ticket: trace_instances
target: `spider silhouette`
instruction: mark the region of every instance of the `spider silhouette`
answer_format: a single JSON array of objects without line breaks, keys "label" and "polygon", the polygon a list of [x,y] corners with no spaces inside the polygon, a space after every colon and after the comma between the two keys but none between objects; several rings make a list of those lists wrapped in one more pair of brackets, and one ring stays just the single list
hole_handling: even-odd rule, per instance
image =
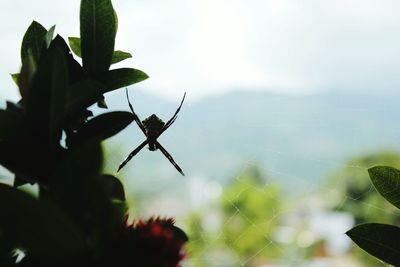
[{"label": "spider silhouette", "polygon": [[154,114],[145,119],[146,120],[141,121],[134,111],[129,99],[128,91],[126,88],[126,94],[130,110],[133,113],[135,122],[142,131],[146,137],[146,140],[140,144],[137,148],[133,150],[123,162],[119,165],[118,172],[137,154],[140,150],[148,144],[149,151],[156,151],[158,148],[163,154],[180,173],[184,176],[184,174],[182,170],[167,151],[157,140],[158,137],[172,125],[175,121],[185,99],[186,92],[184,93],[183,98],[178,108],[173,116],[165,123],[159,118]]}]

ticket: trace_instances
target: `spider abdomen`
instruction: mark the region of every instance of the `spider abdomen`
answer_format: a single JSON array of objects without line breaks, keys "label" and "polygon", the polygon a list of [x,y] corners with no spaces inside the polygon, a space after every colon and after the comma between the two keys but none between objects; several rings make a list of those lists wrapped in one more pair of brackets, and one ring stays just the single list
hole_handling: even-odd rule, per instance
[{"label": "spider abdomen", "polygon": [[159,135],[160,135],[165,124],[165,123],[154,114],[153,114],[144,120],[142,122],[147,135],[148,139],[157,139]]}]

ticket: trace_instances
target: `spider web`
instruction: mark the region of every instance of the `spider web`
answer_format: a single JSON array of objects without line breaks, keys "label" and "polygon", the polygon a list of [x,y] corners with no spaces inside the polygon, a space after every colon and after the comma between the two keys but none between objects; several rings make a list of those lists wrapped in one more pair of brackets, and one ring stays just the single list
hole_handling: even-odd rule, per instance
[{"label": "spider web", "polygon": [[[400,130],[394,123],[384,128],[375,129],[374,121],[382,119],[384,114],[397,114],[382,101],[372,108],[350,107],[336,107],[335,112],[349,114],[353,114],[353,121],[362,122],[358,117],[363,112],[372,112],[371,127],[376,133],[371,140],[365,140],[362,134],[365,130],[365,125],[354,125],[342,120],[326,121],[323,114],[307,122],[282,122],[280,118],[291,113],[287,111],[279,111],[262,121],[255,120],[250,116],[248,121],[241,122],[241,127],[251,129],[258,134],[258,128],[267,127],[270,131],[287,130],[287,135],[297,139],[297,133],[307,128],[324,131],[346,131],[347,138],[358,145],[359,150],[353,153],[348,149],[344,152],[347,156],[320,152],[312,149],[296,153],[286,150],[283,143],[254,145],[243,157],[248,160],[242,159],[235,164],[240,166],[235,175],[224,174],[231,179],[223,181],[218,173],[205,177],[188,169],[184,157],[192,148],[187,145],[187,151],[179,152],[179,147],[172,138],[177,136],[181,143],[188,144],[194,140],[180,127],[181,119],[168,130],[167,138],[161,137],[160,142],[173,154],[176,161],[181,165],[188,176],[181,177],[160,152],[148,152],[146,149],[135,158],[125,171],[118,175],[126,185],[127,196],[131,199],[131,212],[135,218],[147,218],[154,215],[175,217],[179,226],[189,233],[198,232],[199,236],[191,237],[188,260],[184,263],[184,267],[259,266],[330,266],[358,266],[347,257],[347,253],[353,245],[344,233],[352,227],[351,223],[336,230],[329,235],[340,236],[339,241],[345,249],[340,252],[328,251],[329,256],[323,255],[308,256],[301,253],[326,237],[323,231],[328,229],[315,229],[315,221],[321,224],[329,222],[314,215],[329,215],[328,219],[343,215],[341,208],[351,203],[372,213],[394,216],[400,220],[400,216],[392,210],[365,199],[364,196],[375,189],[371,184],[363,191],[355,195],[343,194],[340,188],[313,178],[316,174],[311,172],[320,169],[328,170],[324,176],[337,169],[356,170],[367,173],[367,168],[360,165],[346,163],[347,159],[389,147],[393,150],[399,149],[399,144],[386,142],[381,136],[399,136]],[[144,136],[136,129],[120,133],[130,139],[129,143],[123,138],[110,141],[106,147],[107,160],[105,168],[110,173],[115,173],[116,167],[127,153],[143,140]],[[271,205],[269,215],[254,219],[249,212],[248,208],[237,205],[235,201],[245,194],[258,195],[266,199],[273,199],[277,196],[270,190],[276,184],[281,184],[279,201],[289,200],[287,204]],[[245,177],[246,171],[256,165],[267,179],[258,185],[249,184]],[[254,233],[259,234],[262,242],[244,254],[237,247]],[[247,222],[248,227],[244,228],[242,232],[233,238],[227,235],[225,230],[234,227],[238,220]],[[243,189],[234,195],[225,196],[230,184],[236,183],[243,184]],[[149,170],[145,188],[140,186],[135,182],[143,177],[139,169]],[[200,213],[200,220],[189,227],[188,217],[194,213]],[[226,129],[234,135],[229,124],[236,121],[226,120],[230,123],[213,126],[219,131]],[[174,106],[156,111],[152,108],[148,110],[157,114],[172,113]],[[221,206],[230,207],[229,216],[220,216]],[[294,165],[299,166],[304,165],[308,171],[298,174]],[[340,175],[336,180],[338,184],[352,178]],[[196,107],[186,104],[184,112],[189,113]],[[373,266],[386,266],[370,257]],[[280,257],[267,255],[269,251],[278,251]],[[162,161],[160,171],[153,167]],[[145,106],[136,109],[146,114]],[[141,189],[150,189],[151,194],[143,193]],[[169,187],[174,187],[174,191],[162,192]],[[193,205],[193,192],[196,201],[200,205]],[[192,249],[200,244],[200,252]],[[260,148],[258,152],[252,152],[256,146]],[[119,103],[125,103],[122,95]],[[189,188],[198,188],[190,192]],[[366,141],[371,143],[365,147]],[[179,180],[178,184],[171,182]],[[331,202],[335,202],[334,208]]]},{"label": "spider web", "polygon": [[[270,130],[287,128],[294,137],[301,129],[312,127],[317,130],[332,131],[346,131],[348,138],[356,143],[360,143],[359,150],[354,153],[345,152],[347,157],[333,153],[331,157],[325,153],[320,154],[309,151],[299,154],[293,153],[284,148],[280,149],[279,145],[268,145],[262,144],[261,153],[246,154],[247,161],[241,163],[241,168],[229,183],[244,183],[244,189],[233,196],[227,197],[223,194],[228,189],[217,174],[206,178],[193,176],[184,177],[185,181],[172,197],[161,193],[146,199],[147,204],[142,206],[133,204],[135,216],[144,217],[159,214],[176,217],[178,225],[190,233],[194,230],[200,234],[190,241],[190,247],[201,246],[201,251],[189,250],[189,256],[184,266],[328,266],[363,266],[362,262],[358,265],[347,256],[353,244],[344,233],[352,227],[354,221],[341,211],[342,207],[351,203],[369,211],[393,216],[400,219],[399,214],[388,208],[379,206],[363,197],[374,189],[371,183],[364,191],[354,195],[344,194],[341,189],[314,179],[306,174],[298,175],[295,168],[286,167],[292,165],[306,165],[310,170],[322,168],[329,171],[324,174],[325,178],[331,171],[339,169],[356,170],[367,173],[367,167],[355,164],[348,164],[346,159],[387,148],[399,148],[398,144],[386,143],[376,135],[376,142],[366,147],[362,135],[366,125],[354,125],[338,120],[331,122],[323,119],[323,115],[308,123],[282,123],[278,117],[284,112],[278,112],[275,119],[270,119],[263,122],[246,121],[240,127],[254,128],[267,126]],[[267,217],[254,219],[245,207],[238,206],[234,201],[247,191],[252,195],[258,194],[268,198],[273,197],[269,189],[282,180],[287,182],[282,186],[287,188],[280,194],[292,201],[290,205],[277,205]],[[310,229],[314,221],[326,223],[327,219],[321,221],[318,215],[335,219],[335,215],[348,223],[329,233],[340,237],[335,240],[341,244],[341,251],[337,252],[334,248],[320,255],[308,256],[302,254],[300,250],[305,250],[319,241],[325,240],[328,244],[325,248],[329,250],[329,240],[320,229]],[[243,179],[244,173],[252,166],[257,166],[268,178],[261,186],[250,185]],[[252,232],[259,232],[265,242],[243,255],[237,248]],[[233,239],[225,235],[225,230],[235,224],[237,218],[248,223],[248,227]],[[185,194],[178,191],[187,191],[191,183],[195,187],[201,187],[204,194],[196,195],[196,201],[203,203],[198,207],[193,207],[190,200],[191,192]],[[353,114],[353,121],[358,121],[357,115],[372,108],[354,107],[337,107],[336,112]],[[372,109],[377,118],[370,119],[374,128],[373,122],[386,112],[394,112],[381,101]],[[149,187],[162,189],[168,181],[162,178],[155,178],[148,181]],[[198,211],[201,219],[189,231],[187,216]],[[376,129],[377,133],[384,131],[388,135],[399,135],[400,129],[391,126],[384,129]],[[267,261],[261,256],[272,249],[281,253],[279,258],[270,257]],[[221,216],[218,212],[222,206],[231,207],[232,211],[229,216]],[[270,225],[275,225],[274,232],[269,235],[264,235]],[[288,232],[296,232],[290,241],[284,239]],[[374,266],[385,266],[384,264],[370,257]],[[178,138],[184,143],[192,137],[185,135]],[[350,177],[337,177],[337,183],[344,182]],[[219,224],[215,229],[203,229],[208,225]],[[171,141],[166,147],[177,149]],[[298,224],[291,224],[289,220],[301,220]],[[267,155],[269,164],[265,164],[264,155]],[[332,199],[340,197],[335,200],[335,207],[332,207]],[[219,130],[230,126],[221,124]],[[139,192],[129,189],[134,196]],[[286,165],[273,164],[285,161]],[[148,160],[145,154],[141,160]],[[178,129],[173,135],[179,135]],[[165,168],[171,168],[166,162]],[[176,199],[169,202],[164,199]],[[160,157],[153,154],[151,158]],[[186,111],[191,108],[186,106]]]}]

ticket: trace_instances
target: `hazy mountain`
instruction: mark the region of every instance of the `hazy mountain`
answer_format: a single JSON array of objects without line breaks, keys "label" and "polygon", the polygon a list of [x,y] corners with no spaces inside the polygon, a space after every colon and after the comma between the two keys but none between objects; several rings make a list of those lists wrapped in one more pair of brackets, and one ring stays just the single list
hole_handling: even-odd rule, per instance
[{"label": "hazy mountain", "polygon": [[[145,149],[134,158],[120,174],[141,190],[148,190],[156,192],[160,189],[173,189],[178,183],[184,183],[193,176],[200,176],[208,180],[226,181],[236,177],[241,170],[250,164],[258,164],[272,180],[288,185],[294,185],[298,191],[320,181],[332,170],[343,166],[347,159],[368,152],[378,151],[382,149],[399,150],[400,129],[397,125],[400,109],[398,96],[382,96],[339,94],[324,94],[301,96],[289,96],[258,92],[239,91],[220,96],[207,98],[200,101],[191,103],[189,94],[178,118],[173,126],[161,136],[159,140],[185,172],[187,177],[182,177],[164,157],[160,152],[151,152]],[[107,165],[111,169],[124,159],[128,153],[145,139],[136,124],[132,125],[108,142],[108,149],[112,154]],[[133,105],[138,115],[143,119],[154,112],[165,121],[174,113],[179,103],[179,98],[174,104],[151,96],[137,93],[133,90],[131,94]],[[109,96],[108,104],[111,109],[128,109],[124,92],[121,90]]]}]

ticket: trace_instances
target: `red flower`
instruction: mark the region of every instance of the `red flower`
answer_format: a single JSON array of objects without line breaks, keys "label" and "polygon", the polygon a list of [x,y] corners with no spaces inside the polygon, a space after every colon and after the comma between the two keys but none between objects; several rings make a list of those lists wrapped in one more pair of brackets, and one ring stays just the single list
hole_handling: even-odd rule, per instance
[{"label": "red flower", "polygon": [[187,241],[187,237],[183,231],[174,226],[174,220],[170,219],[152,218],[145,222],[141,220],[131,225],[127,225],[128,247],[129,252],[128,258],[135,262],[134,266],[147,267],[181,267],[180,263],[184,257],[183,248],[184,243]]}]

